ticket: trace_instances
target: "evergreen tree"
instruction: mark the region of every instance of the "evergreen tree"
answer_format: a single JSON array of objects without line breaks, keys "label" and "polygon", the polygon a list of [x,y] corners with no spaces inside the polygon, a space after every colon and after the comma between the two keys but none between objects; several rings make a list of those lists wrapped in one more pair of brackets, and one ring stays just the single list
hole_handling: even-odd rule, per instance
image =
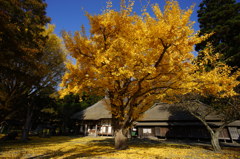
[{"label": "evergreen tree", "polygon": [[6,73],[17,74],[20,76],[25,75],[31,76],[38,75],[29,70],[32,68],[39,70],[38,64],[34,58],[39,58],[44,45],[47,37],[44,37],[42,33],[44,30],[44,26],[51,20],[46,15],[45,9],[47,5],[43,0],[0,0],[0,58],[1,62],[0,65],[1,71],[6,70],[5,74]]},{"label": "evergreen tree", "polygon": [[44,30],[44,26],[51,20],[46,15],[45,9],[47,5],[43,0],[0,0],[0,68],[0,109],[8,110],[12,105],[18,105],[18,101],[22,99],[21,95],[34,86],[40,83],[45,70],[40,59],[44,56],[44,49],[48,38],[43,34]]},{"label": "evergreen tree", "polygon": [[215,33],[211,37],[201,43],[196,45],[196,50],[198,51],[203,50],[206,46],[207,42],[211,42],[215,49],[214,53],[221,53],[221,60],[225,62],[231,66],[240,66],[240,29],[240,3],[238,3],[234,0],[204,0],[199,4],[200,9],[198,11],[198,15],[199,19],[198,19],[200,26],[200,36],[206,33]]}]

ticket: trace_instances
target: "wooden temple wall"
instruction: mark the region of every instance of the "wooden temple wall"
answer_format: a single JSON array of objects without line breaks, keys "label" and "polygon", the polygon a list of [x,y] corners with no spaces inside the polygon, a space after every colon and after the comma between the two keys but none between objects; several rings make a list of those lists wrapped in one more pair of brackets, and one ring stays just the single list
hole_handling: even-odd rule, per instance
[{"label": "wooden temple wall", "polygon": [[[210,139],[210,135],[209,133],[204,126],[183,126],[185,125],[177,126],[172,126],[166,125],[168,126],[138,126],[134,128],[136,133],[134,133],[136,137],[142,138],[151,137],[165,138],[188,139]],[[101,119],[103,120],[93,121],[82,121],[78,123],[79,130],[79,134],[86,136],[88,135],[93,136],[113,136],[113,130],[111,124],[111,119]],[[240,140],[240,127],[226,127],[220,132],[219,139],[224,140]]]},{"label": "wooden temple wall", "polygon": [[[146,127],[138,127],[138,137],[143,138],[149,137],[152,136],[160,138],[175,138],[194,139],[210,139],[210,135],[206,128],[202,126],[174,126],[170,127],[166,126],[162,127],[158,126],[154,127],[153,126],[149,127],[145,126]],[[240,140],[240,132],[238,132],[240,129],[237,129],[237,127],[226,127],[228,128],[224,128],[223,131],[220,132],[219,139],[226,140]]]}]

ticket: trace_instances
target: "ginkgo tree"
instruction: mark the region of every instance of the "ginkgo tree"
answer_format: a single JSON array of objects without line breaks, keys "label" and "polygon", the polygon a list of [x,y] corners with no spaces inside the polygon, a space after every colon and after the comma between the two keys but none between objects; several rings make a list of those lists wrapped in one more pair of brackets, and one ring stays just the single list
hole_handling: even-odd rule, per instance
[{"label": "ginkgo tree", "polygon": [[[189,20],[193,9],[183,10],[180,9],[177,1],[167,1],[163,13],[157,4],[152,6],[154,16],[145,11],[140,15],[133,14],[133,2],[128,4],[122,3],[120,11],[115,11],[108,6],[106,10],[100,15],[87,15],[91,25],[91,37],[86,36],[84,30],[72,34],[67,32],[63,33],[65,45],[70,55],[75,59],[74,63],[70,61],[66,63],[67,71],[62,80],[60,93],[62,97],[71,92],[81,94],[82,92],[95,93],[107,96],[109,103],[109,109],[112,114],[112,123],[114,131],[115,145],[115,149],[127,149],[127,132],[134,122],[141,117],[143,113],[151,107],[156,99],[165,102],[173,102],[175,94],[185,94],[189,92],[194,91],[204,94],[204,91],[211,90],[211,93],[216,94],[222,90],[227,90],[220,95],[230,95],[234,94],[232,88],[237,83],[233,77],[227,76],[221,76],[221,72],[216,72],[212,71],[202,75],[199,71],[195,71],[198,67],[191,62],[194,58],[192,52],[195,44],[209,37],[210,35],[199,37],[192,27],[194,23]],[[202,80],[204,87],[201,88],[198,80]],[[217,78],[211,79],[211,73]],[[209,85],[204,85],[205,81]]]},{"label": "ginkgo tree", "polygon": [[[233,122],[240,119],[240,103],[239,96],[233,96],[237,93],[226,94],[227,89],[225,89],[229,86],[229,82],[234,83],[239,83],[235,81],[240,72],[232,73],[230,78],[230,73],[236,69],[229,66],[221,62],[219,53],[214,54],[215,52],[211,45],[208,43],[204,50],[199,52],[198,56],[193,62],[196,68],[196,72],[193,74],[195,81],[193,81],[197,86],[192,91],[187,94],[183,95],[178,95],[179,101],[174,104],[174,109],[180,108],[187,111],[202,123],[205,127],[211,137],[211,144],[214,151],[221,151],[221,149],[218,138],[220,133],[224,128],[224,127]],[[215,128],[211,127],[212,123],[208,123],[208,119],[211,115],[215,116],[220,120],[219,124],[218,124],[213,127]],[[222,85],[218,85],[210,85],[216,82]],[[233,81],[225,81],[225,79],[230,79]],[[224,84],[226,87],[220,87]],[[204,80],[207,78],[212,80]],[[218,90],[214,87],[219,87]]]}]

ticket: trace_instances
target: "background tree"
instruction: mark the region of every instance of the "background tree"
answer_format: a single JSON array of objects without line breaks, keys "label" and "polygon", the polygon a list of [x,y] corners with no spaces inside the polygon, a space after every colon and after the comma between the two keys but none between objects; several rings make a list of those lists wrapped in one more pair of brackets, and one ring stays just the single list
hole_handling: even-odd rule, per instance
[{"label": "background tree", "polygon": [[[167,1],[164,12],[162,12],[157,5],[153,6],[154,17],[145,12],[140,16],[132,13],[132,8],[133,4],[128,5],[122,4],[120,12],[108,9],[101,14],[93,16],[87,15],[90,21],[91,27],[90,31],[92,35],[88,38],[83,32],[77,32],[73,35],[66,33],[63,34],[65,45],[71,56],[76,59],[76,62],[68,62],[66,66],[68,70],[63,77],[61,86],[63,87],[60,93],[63,96],[71,92],[80,94],[85,91],[89,94],[107,95],[109,102],[109,109],[112,114],[112,123],[114,132],[116,149],[127,149],[127,133],[133,122],[140,118],[142,114],[152,106],[154,101],[157,99],[163,102],[173,102],[175,94],[185,94],[191,91],[203,94],[207,91],[213,94],[221,96],[232,95],[236,93],[231,89],[237,84],[234,76],[230,76],[227,67],[215,69],[209,72],[202,73],[198,70],[198,66],[191,63],[193,56],[192,52],[195,44],[208,37],[208,35],[199,38],[192,28],[193,23],[189,21],[192,10],[181,10],[176,1]],[[221,90],[225,90],[220,94]]]},{"label": "background tree", "polygon": [[[52,94],[56,92],[56,91],[53,87],[49,87],[43,89],[33,97],[32,102],[33,107],[32,108],[32,114],[31,121],[29,126],[29,130],[41,136],[45,137],[45,135],[56,135],[53,133],[57,122],[56,119],[57,112],[53,109],[57,106],[55,98],[52,98],[51,95]],[[43,132],[44,128],[48,128],[49,132],[48,134],[43,134]],[[25,117],[26,119],[26,115],[25,113]]]},{"label": "background tree", "polygon": [[206,46],[207,42],[211,42],[215,49],[214,53],[221,53],[222,55],[221,60],[225,62],[232,67],[236,66],[240,67],[240,45],[239,47],[240,39],[240,32],[239,28],[240,24],[240,3],[233,0],[204,0],[199,4],[200,9],[198,11],[198,19],[200,26],[200,35],[205,35],[203,34],[214,32],[212,36],[206,40],[196,45],[196,51],[203,50]]},{"label": "background tree", "polygon": [[[208,89],[202,94],[197,90],[182,96],[177,96],[180,100],[177,105],[186,110],[194,116],[201,121],[208,131],[211,137],[211,143],[214,151],[221,151],[221,148],[219,144],[218,137],[223,128],[233,121],[240,119],[240,101],[239,96],[235,95],[234,90],[232,95],[228,96],[222,96],[226,90],[222,89],[223,90],[217,90],[220,92],[211,92],[215,89]],[[206,77],[210,75],[210,72],[216,72],[214,73],[222,76],[220,77],[227,76],[232,76],[236,80],[238,75],[239,69],[237,73],[230,74],[234,68],[228,66],[219,60],[219,55],[214,53],[212,46],[207,45],[205,49],[200,52],[201,58],[197,57],[197,59],[193,61],[196,67],[196,74],[202,74],[201,78],[202,77]],[[218,117],[221,121],[220,125],[217,129],[213,129],[207,121],[208,115],[213,115]],[[203,82],[204,79],[200,79],[200,75],[195,82],[197,82],[201,89],[205,89],[204,86],[209,84],[207,81]],[[208,77],[214,80],[220,76],[212,76]],[[223,79],[228,77],[224,77]]]},{"label": "background tree", "polygon": [[[33,130],[41,136],[50,135],[76,135],[79,129],[76,125],[76,120],[71,118],[74,114],[85,109],[100,100],[102,97],[94,95],[89,96],[85,95],[80,101],[79,95],[75,95],[73,94],[67,95],[62,99],[49,97],[49,92],[45,93],[43,92],[38,96],[39,97],[34,99],[35,103],[39,106],[35,107],[34,113],[39,115],[33,117],[32,122],[35,125],[32,125],[32,130]],[[43,133],[44,128],[45,129],[49,129],[49,133],[47,134]]]},{"label": "background tree", "polygon": [[[213,150],[217,152],[222,150],[221,149],[218,138],[220,133],[223,129],[224,127],[233,122],[240,119],[240,102],[239,97],[235,96],[236,97],[226,98],[217,98],[209,96],[208,97],[204,96],[201,96],[197,94],[190,93],[183,96],[181,96],[181,100],[177,103],[177,107],[173,107],[175,110],[179,108],[187,111],[199,120],[205,126],[209,133],[211,137],[211,143]],[[207,121],[209,116],[213,116],[217,117],[221,120],[219,125],[215,128],[211,127],[211,124]]]},{"label": "background tree", "polygon": [[[199,51],[198,60],[202,60],[205,55],[200,51],[209,46],[207,42],[211,42],[214,48],[210,51],[215,54],[219,53],[220,60],[233,67],[235,66],[239,67],[240,61],[240,49],[239,45],[240,39],[240,33],[239,29],[240,21],[240,3],[238,3],[234,0],[203,0],[199,7],[198,14],[200,26],[200,35],[213,32],[214,33],[211,37],[204,41],[196,45],[196,50]],[[218,141],[218,137],[219,133],[224,126],[231,121],[239,119],[240,118],[235,116],[240,109],[236,110],[236,101],[239,101],[239,96],[235,96],[232,98],[228,98],[221,99],[210,96],[199,97],[195,99],[197,100],[200,98],[203,103],[208,106],[208,109],[203,109],[199,115],[193,106],[192,110],[187,103],[192,102],[194,100],[186,101],[186,97],[184,97],[186,105],[189,111],[192,111],[192,113],[199,116],[199,118],[207,128],[212,138],[212,146],[215,151],[220,151],[220,147]],[[223,120],[223,124],[217,129],[215,131],[210,129],[205,120],[205,116],[201,114],[216,113],[216,111],[218,115],[221,114]],[[210,70],[217,66],[213,62],[208,60],[208,63],[205,62],[205,69]],[[205,101],[209,101],[205,99],[212,99],[211,102],[213,103],[204,103],[203,100]],[[239,93],[240,84],[234,90]],[[230,71],[233,72],[237,70],[237,68]],[[233,109],[237,112],[232,112]]]},{"label": "background tree", "polygon": [[46,42],[47,37],[42,34],[44,27],[50,20],[46,15],[45,9],[47,4],[40,0],[23,0],[25,1],[17,0],[0,0],[0,69],[0,108],[2,112],[0,121],[5,119],[7,115],[8,116],[15,114],[15,105],[20,105],[22,97],[21,96],[26,93],[26,91],[34,85],[38,84],[41,78],[44,69],[38,59],[42,57],[43,53],[43,48]]},{"label": "background tree", "polygon": [[[43,54],[40,58],[35,60],[39,60],[39,63],[43,69],[39,83],[28,88],[27,92],[27,96],[28,104],[26,105],[26,109],[27,111],[24,129],[23,134],[23,139],[26,139],[30,128],[31,119],[33,114],[33,111],[38,104],[38,103],[35,102],[35,98],[40,95],[42,91],[46,92],[46,90],[54,90],[56,91],[57,86],[60,82],[61,78],[65,71],[65,67],[64,63],[66,58],[66,55],[65,50],[62,45],[62,41],[57,35],[53,33],[54,31],[54,25],[48,25],[48,26],[42,34],[47,37],[46,43],[43,49]],[[52,93],[54,92],[49,92]]]},{"label": "background tree", "polygon": [[[55,90],[56,91],[57,84],[59,83],[63,74],[65,70],[65,66],[64,63],[66,56],[64,48],[63,48],[61,39],[57,35],[53,33],[54,29],[54,25],[48,25],[48,27],[40,34],[44,37],[46,37],[44,46],[41,50],[41,56],[36,57],[33,59],[41,70],[36,70],[32,67],[30,71],[36,72],[38,75],[37,82],[31,83],[32,78],[28,80],[29,76],[21,77],[22,79],[26,78],[26,80],[19,79],[20,76],[13,73],[7,74],[1,74],[3,79],[1,82],[1,93],[7,96],[1,96],[3,102],[8,100],[10,104],[6,107],[2,107],[3,113],[4,111],[3,119],[7,117],[12,119],[16,113],[21,112],[25,112],[21,115],[25,115],[25,119],[19,117],[19,119],[23,119],[24,125],[22,139],[26,141],[31,124],[31,120],[34,112],[39,111],[44,106],[40,106],[36,101],[44,94],[49,93],[48,96]],[[19,68],[23,70],[22,65],[19,65]]]},{"label": "background tree", "polygon": [[69,131],[70,129],[75,131],[76,127],[75,123],[76,121],[70,118],[74,115],[74,114],[85,109],[90,106],[94,104],[103,98],[102,96],[92,95],[83,94],[82,99],[79,98],[79,95],[69,94],[70,95],[66,95],[63,99],[59,99],[56,101],[56,105],[55,110],[57,113],[56,119],[59,121],[58,126],[60,127],[62,135],[63,134],[69,134]]}]

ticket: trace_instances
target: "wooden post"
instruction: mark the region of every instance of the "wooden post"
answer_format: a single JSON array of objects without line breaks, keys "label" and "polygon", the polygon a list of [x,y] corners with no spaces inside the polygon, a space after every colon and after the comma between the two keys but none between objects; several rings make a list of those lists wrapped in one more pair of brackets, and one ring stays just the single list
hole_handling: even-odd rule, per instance
[{"label": "wooden post", "polygon": [[88,127],[86,123],[85,125],[84,134],[84,136],[87,136],[87,130],[88,132],[87,127]]},{"label": "wooden post", "polygon": [[107,134],[108,137],[108,127],[107,125],[105,131]]},{"label": "wooden post", "polygon": [[95,127],[95,136],[96,138],[98,134],[97,133],[97,124]]},{"label": "wooden post", "polygon": [[130,139],[131,137],[131,128],[128,129],[127,138]]}]

